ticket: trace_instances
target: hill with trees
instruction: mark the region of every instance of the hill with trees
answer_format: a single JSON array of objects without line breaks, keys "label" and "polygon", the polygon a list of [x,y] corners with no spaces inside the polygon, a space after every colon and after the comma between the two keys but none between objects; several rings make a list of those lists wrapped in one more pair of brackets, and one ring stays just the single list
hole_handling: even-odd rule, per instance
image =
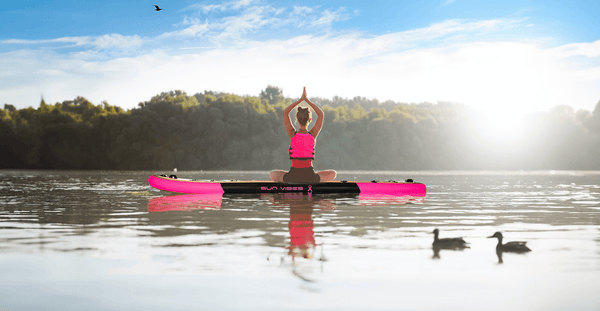
[{"label": "hill with trees", "polygon": [[[283,127],[282,110],[297,99],[284,97],[280,88],[269,86],[257,96],[239,95],[209,91],[189,96],[183,91],[164,92],[128,111],[105,102],[95,105],[82,97],[48,106],[43,99],[38,108],[17,109],[8,103],[0,111],[0,168],[164,170],[176,168],[186,170],[257,170],[288,169],[287,152],[289,141]],[[600,169],[600,101],[593,112],[582,110],[576,112],[569,106],[558,106],[548,112],[528,115],[524,121],[525,126],[518,138],[510,142],[496,142],[478,121],[480,113],[464,105],[452,103],[433,103],[410,104],[357,97],[350,99],[335,97],[331,99],[309,98],[325,112],[325,124],[317,140],[315,169],[360,170],[408,170],[521,169],[526,170],[549,169]]]}]

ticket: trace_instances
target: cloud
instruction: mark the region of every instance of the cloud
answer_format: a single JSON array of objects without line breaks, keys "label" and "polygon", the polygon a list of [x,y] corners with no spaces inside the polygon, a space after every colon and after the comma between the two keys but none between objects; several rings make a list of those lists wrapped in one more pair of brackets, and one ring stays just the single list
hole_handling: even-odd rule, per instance
[{"label": "cloud", "polygon": [[196,4],[188,6],[183,10],[190,10],[188,9],[196,10],[204,14],[207,14],[211,12],[222,12],[230,10],[239,10],[250,6],[257,1],[255,0],[240,0],[236,1],[227,2],[220,4]]},{"label": "cloud", "polygon": [[314,9],[306,6],[294,6],[292,11],[289,15],[292,17],[297,16],[306,16],[314,11]]},{"label": "cloud", "polygon": [[313,26],[329,26],[335,22],[341,21],[349,19],[349,15],[345,13],[344,14],[345,10],[344,8],[339,8],[339,9],[333,12],[331,12],[328,10],[323,11],[320,18],[311,22],[312,27]]},{"label": "cloud", "polygon": [[600,40],[588,43],[574,43],[561,46],[553,49],[556,53],[562,57],[583,56],[591,58],[596,57],[600,57]]},{"label": "cloud", "polygon": [[[282,9],[276,9],[269,6],[249,6],[254,1],[239,1],[216,5],[211,5],[199,4],[187,7],[205,15],[214,11],[222,12],[229,11],[236,11],[216,18],[206,18],[202,23],[199,17],[189,16],[184,16],[183,21],[178,25],[192,25],[183,29],[165,33],[159,36],[159,39],[174,37],[202,37],[207,38],[213,41],[222,41],[241,38],[245,34],[256,31],[264,27],[278,23],[277,15],[281,13]],[[244,9],[241,13],[237,11]]]},{"label": "cloud", "polygon": [[141,46],[143,42],[143,39],[137,35],[131,36],[125,36],[118,34],[108,34],[100,36],[89,36],[69,37],[65,37],[53,39],[29,40],[13,39],[1,41],[5,44],[12,44],[35,45],[61,43],[70,43],[76,46],[88,46],[103,49],[115,48],[122,49],[128,49]]},{"label": "cloud", "polygon": [[202,5],[199,7],[198,8],[205,14],[211,11],[224,11],[228,8],[224,5]]},{"label": "cloud", "polygon": [[64,38],[51,39],[33,40],[11,39],[2,41],[2,43],[9,44],[36,44],[59,43],[74,43],[77,45],[82,45],[88,42],[90,37],[62,37]]},{"label": "cloud", "polygon": [[335,11],[327,10],[321,10],[317,7],[298,6],[286,7],[275,7],[268,5],[257,5],[258,1],[249,0],[221,3],[223,4],[197,4],[189,6],[185,10],[195,11],[190,15],[184,16],[183,20],[179,25],[183,26],[192,25],[203,25],[201,32],[199,26],[192,26],[185,29],[165,33],[159,37],[164,38],[178,36],[203,37],[214,42],[227,43],[227,45],[248,41],[247,35],[265,31],[282,31],[286,29],[304,29],[308,31],[330,28],[333,23],[349,19],[350,15],[346,13],[344,8],[339,8]]},{"label": "cloud", "polygon": [[199,18],[195,18],[186,16],[184,16],[184,20],[178,25],[187,25],[200,24],[201,22]]},{"label": "cloud", "polygon": [[[269,84],[281,87],[287,96],[298,97],[305,85],[310,96],[331,97],[335,95],[346,97],[363,96],[383,101],[389,99],[401,102],[446,101],[461,102],[482,110],[543,110],[561,104],[591,110],[600,97],[600,69],[597,65],[600,57],[600,41],[575,43],[554,47],[546,47],[522,40],[492,42],[456,39],[461,36],[474,37],[479,34],[497,31],[518,22],[502,19],[473,21],[447,20],[421,28],[379,35],[369,35],[358,32],[308,32],[281,39],[253,40],[248,34],[271,27],[298,27],[289,21],[297,21],[290,14],[310,16],[309,21],[317,21],[326,16],[324,24],[342,20],[345,10],[329,11],[306,7],[294,7],[286,10],[237,2],[240,6],[239,13],[215,18],[184,17],[183,28],[157,37],[140,39],[142,43],[170,41],[178,52],[155,47],[142,54],[106,59],[101,52],[84,51],[86,56],[44,51],[19,51],[0,54],[0,101],[21,107],[38,105],[42,92],[48,103],[84,96],[96,104],[103,100],[129,109],[161,92],[180,89],[192,94],[206,90],[224,91],[240,94],[257,94]],[[106,49],[110,47],[126,47],[127,36],[108,35],[95,37],[68,37],[49,40],[22,40],[5,44],[42,45],[59,43],[80,45]],[[195,44],[193,49],[177,42],[182,39],[202,38],[189,44]],[[214,42],[227,42],[237,40],[237,44],[218,47]],[[208,42],[215,48],[207,49],[197,42]]]},{"label": "cloud", "polygon": [[241,8],[250,6],[253,3],[258,2],[258,0],[239,0],[231,3],[231,7],[234,9],[239,9]]},{"label": "cloud", "polygon": [[194,23],[190,26],[184,29],[176,31],[164,33],[159,36],[158,39],[170,38],[175,37],[190,37],[201,36],[209,31],[209,26],[208,22],[203,23],[205,24]]},{"label": "cloud", "polygon": [[213,28],[219,32],[215,37],[220,40],[224,40],[230,38],[237,38],[249,32],[253,32],[270,25],[276,24],[279,20],[276,16],[278,11],[270,7],[266,6],[264,7],[253,7],[245,11],[242,15],[225,17],[213,25]]},{"label": "cloud", "polygon": [[115,47],[122,49],[127,49],[137,47],[142,45],[143,41],[138,35],[130,36],[125,36],[118,34],[112,34],[110,35],[106,35],[94,37],[90,39],[90,44],[98,48],[106,49]]}]

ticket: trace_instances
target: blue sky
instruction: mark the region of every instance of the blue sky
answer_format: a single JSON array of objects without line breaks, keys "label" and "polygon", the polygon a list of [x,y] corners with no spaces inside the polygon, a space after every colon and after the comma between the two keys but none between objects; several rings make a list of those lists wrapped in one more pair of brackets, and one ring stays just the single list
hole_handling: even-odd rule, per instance
[{"label": "blue sky", "polygon": [[[97,104],[103,100],[127,109],[161,92],[180,89],[192,94],[209,90],[256,95],[269,84],[281,87],[286,96],[299,97],[305,85],[309,96],[330,97],[335,95],[346,97],[360,96],[411,103],[447,101],[463,103],[484,111],[543,111],[557,105],[568,105],[576,109],[592,110],[600,97],[600,1],[471,1],[459,0],[421,1],[164,1],[25,1],[3,2],[0,12],[0,104],[8,103],[19,107],[38,106],[42,95],[49,104],[83,96]],[[164,11],[155,12],[153,4],[159,5]]]}]

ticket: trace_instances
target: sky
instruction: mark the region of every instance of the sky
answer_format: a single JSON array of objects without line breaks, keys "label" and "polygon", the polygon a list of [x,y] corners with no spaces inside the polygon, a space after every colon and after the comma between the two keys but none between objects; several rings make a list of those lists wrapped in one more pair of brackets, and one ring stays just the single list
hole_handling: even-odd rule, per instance
[{"label": "sky", "polygon": [[[593,110],[600,96],[600,1],[487,1],[447,0],[425,1],[283,1],[249,0],[219,1],[165,0],[49,1],[24,0],[4,3],[0,7],[0,105],[11,104],[18,108],[38,107],[42,96],[49,105],[82,96],[98,105],[103,101],[125,108],[132,108],[158,94],[172,90],[182,90],[191,95],[208,90],[256,96],[269,85],[280,87],[285,96],[298,98],[305,86],[309,97],[331,98],[335,96],[350,98],[357,96],[408,103],[451,102],[466,104],[478,110],[496,113],[547,111],[556,105],[567,105],[576,109]],[[164,10],[154,11],[155,4]]]}]

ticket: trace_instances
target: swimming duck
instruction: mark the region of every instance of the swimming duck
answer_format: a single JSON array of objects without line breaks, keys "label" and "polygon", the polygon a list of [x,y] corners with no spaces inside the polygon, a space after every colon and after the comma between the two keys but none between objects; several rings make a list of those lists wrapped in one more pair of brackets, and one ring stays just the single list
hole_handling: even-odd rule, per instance
[{"label": "swimming duck", "polygon": [[447,249],[459,249],[468,248],[467,243],[468,242],[464,241],[462,237],[454,238],[446,238],[440,239],[438,238],[439,234],[439,230],[437,228],[432,232],[434,235],[434,241],[432,244],[434,248]]},{"label": "swimming duck", "polygon": [[501,232],[496,232],[495,234],[487,238],[494,238],[494,237],[498,239],[498,243],[496,247],[497,251],[503,252],[507,252],[522,253],[532,251],[526,245],[525,246],[526,242],[520,241],[516,241],[508,242],[504,244],[502,244],[503,234],[502,236]]}]

